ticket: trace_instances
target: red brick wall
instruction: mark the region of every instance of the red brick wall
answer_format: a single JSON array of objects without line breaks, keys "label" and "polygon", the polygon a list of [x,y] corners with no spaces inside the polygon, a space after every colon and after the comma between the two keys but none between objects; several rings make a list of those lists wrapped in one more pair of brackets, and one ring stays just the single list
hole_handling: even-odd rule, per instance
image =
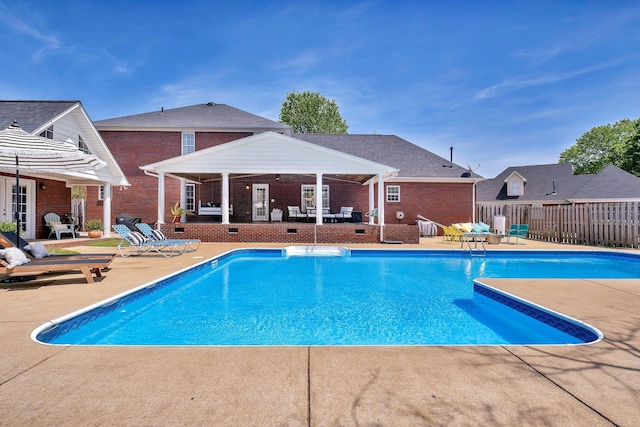
[{"label": "red brick wall", "polygon": [[[196,238],[206,242],[240,242],[244,243],[257,242],[275,243],[314,244],[314,224],[298,223],[226,224],[181,223],[179,224],[164,224],[161,228],[162,232],[169,238]],[[315,235],[315,241],[320,244],[350,244],[363,243],[374,244],[380,242],[379,227],[368,225],[364,223],[356,224],[347,223],[343,224],[325,224],[316,228]],[[385,226],[384,233],[385,240],[392,240],[410,244],[419,244],[419,231],[417,226],[397,225]]]},{"label": "red brick wall", "polygon": [[[36,237],[38,239],[48,238],[49,232],[49,228],[45,226],[43,218],[45,214],[52,212],[58,214],[62,219],[65,214],[71,214],[71,189],[66,187],[64,182],[55,181],[37,178],[36,187],[36,210],[35,215]],[[39,187],[42,182],[46,187],[44,190]]]},{"label": "red brick wall", "polygon": [[[113,188],[112,207],[112,218],[123,212],[142,218],[144,222],[155,222],[157,218],[157,178],[145,175],[138,167],[181,155],[181,132],[133,131],[101,131],[100,133],[131,185],[122,189],[118,187]],[[248,133],[222,132],[218,133],[206,132],[196,132],[196,149],[200,150],[252,135]],[[165,220],[170,220],[170,208],[179,198],[179,181],[171,178],[165,178],[165,198],[167,205],[165,212]],[[89,187],[87,193],[87,218],[102,217],[102,202],[97,199],[98,187]]]},{"label": "red brick wall", "polygon": [[[155,223],[157,216],[157,178],[146,176],[138,167],[180,155],[181,147],[181,132],[101,131],[101,135],[132,185],[128,188],[113,187],[112,218],[123,212],[142,218],[143,222]],[[396,224],[414,225],[418,214],[443,224],[471,221],[472,217],[472,184],[452,183],[386,183],[400,186],[400,203],[385,203],[385,223],[389,225]],[[251,187],[253,183],[270,184],[270,209],[279,208],[286,214],[288,205],[301,205],[301,184],[315,184],[315,176],[303,176],[281,175],[278,181],[275,175],[242,178],[232,177],[230,184],[230,202],[235,210],[231,219],[232,223],[251,222]],[[325,177],[323,183],[330,185],[330,207],[337,212],[341,206],[352,206],[356,212],[365,213],[368,209],[368,187],[360,184],[330,180]],[[196,149],[199,150],[248,136],[250,133],[232,133],[196,132]],[[196,201],[221,203],[221,183],[219,180],[196,186]],[[171,221],[169,209],[179,198],[179,181],[168,177],[165,181],[166,193],[165,221]],[[102,202],[97,200],[97,187],[88,187],[87,218],[102,217]],[[191,222],[215,219],[195,216],[186,218]],[[396,220],[396,211],[404,211],[404,220]]]}]

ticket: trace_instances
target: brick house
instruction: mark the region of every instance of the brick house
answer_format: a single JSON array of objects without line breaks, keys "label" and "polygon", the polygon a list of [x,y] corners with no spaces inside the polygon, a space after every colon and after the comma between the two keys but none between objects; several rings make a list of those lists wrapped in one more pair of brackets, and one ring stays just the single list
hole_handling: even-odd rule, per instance
[{"label": "brick house", "polygon": [[[344,206],[353,207],[355,212],[365,213],[376,209],[381,215],[377,218],[363,216],[364,223],[380,225],[415,225],[416,215],[420,214],[440,223],[468,221],[473,217],[475,184],[483,178],[447,160],[393,135],[342,135],[292,134],[290,127],[226,105],[209,103],[97,121],[96,127],[132,184],[113,196],[112,206],[114,215],[125,211],[147,223],[163,224],[172,222],[170,209],[177,201],[194,214],[182,219],[181,229],[202,223],[235,224],[270,223],[269,213],[275,208],[282,210],[287,221],[287,206],[299,206],[303,212],[309,207],[321,204],[335,212]],[[102,203],[95,191],[89,194],[88,212],[102,209]],[[202,207],[218,208],[217,216],[208,216]],[[322,218],[315,217],[316,225],[322,225]],[[314,191],[322,185],[322,192]]]},{"label": "brick house", "polygon": [[[22,101],[0,101],[0,129],[7,129],[15,120],[22,129],[28,133],[59,141],[69,142],[77,146],[80,151],[94,155],[99,159],[106,162],[107,166],[99,170],[87,172],[43,172],[37,173],[21,170],[20,177],[21,212],[22,236],[28,239],[37,238],[47,238],[49,231],[42,219],[46,213],[53,212],[62,217],[71,212],[71,186],[76,185],[83,185],[93,188],[127,187],[129,183],[90,118],[80,101]],[[15,208],[15,172],[0,172],[0,221],[12,221]],[[102,218],[105,226],[105,233],[109,232],[111,220],[108,199],[105,209],[94,210],[89,218]]]}]

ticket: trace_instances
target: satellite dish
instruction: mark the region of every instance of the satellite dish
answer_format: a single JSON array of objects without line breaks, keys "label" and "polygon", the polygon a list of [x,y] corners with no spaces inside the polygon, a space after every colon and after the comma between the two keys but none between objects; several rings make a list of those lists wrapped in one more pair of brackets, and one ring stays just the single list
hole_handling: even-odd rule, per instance
[{"label": "satellite dish", "polygon": [[397,211],[396,214],[396,219],[400,220],[404,219],[404,217],[405,215],[403,211]]}]

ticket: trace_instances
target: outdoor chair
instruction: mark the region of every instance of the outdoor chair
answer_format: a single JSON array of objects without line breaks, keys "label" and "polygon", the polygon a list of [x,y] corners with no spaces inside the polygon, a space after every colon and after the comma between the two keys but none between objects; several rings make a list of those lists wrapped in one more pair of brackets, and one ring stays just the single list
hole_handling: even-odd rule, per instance
[{"label": "outdoor chair", "polygon": [[178,244],[174,242],[163,242],[148,240],[138,231],[131,231],[125,224],[116,224],[111,227],[120,235],[122,239],[117,248],[122,257],[127,257],[131,255],[140,255],[152,251],[165,257],[170,257],[180,255],[186,251],[186,244]]},{"label": "outdoor chair", "polygon": [[507,243],[511,243],[510,238],[515,236],[515,244],[518,244],[518,238],[526,238],[528,234],[529,224],[519,224],[521,225],[512,224],[510,229],[507,235]]},{"label": "outdoor chair", "polygon": [[195,251],[198,249],[201,242],[199,239],[179,239],[167,238],[159,229],[154,229],[146,223],[137,223],[136,226],[139,231],[146,237],[147,241],[151,241],[162,242],[168,245],[185,245],[185,251],[188,252]]},{"label": "outdoor chair", "polygon": [[[23,251],[26,256],[32,260],[45,258],[49,260],[60,260],[67,259],[71,260],[76,259],[111,259],[115,257],[117,253],[90,253],[68,254],[55,254],[49,253],[41,243],[37,242],[31,243],[19,236],[19,248]],[[6,248],[11,247],[15,247],[16,237],[17,237],[15,232],[5,231],[0,233],[0,246]]]},{"label": "outdoor chair", "polygon": [[335,219],[339,221],[339,222],[343,222],[352,221],[352,217],[353,207],[341,207],[339,212],[335,214]]},{"label": "outdoor chair", "polygon": [[60,241],[62,234],[70,234],[73,238],[77,237],[75,235],[74,224],[63,224],[61,220],[60,216],[54,213],[50,212],[44,216],[44,220],[47,227],[49,227],[49,233],[48,238],[55,234],[56,238]]},{"label": "outdoor chair", "polygon": [[2,250],[2,258],[0,260],[0,274],[12,276],[13,275],[38,275],[46,273],[57,273],[79,271],[83,274],[87,283],[94,283],[93,273],[97,277],[102,277],[102,271],[108,268],[112,260],[111,258],[95,259],[58,259],[54,257],[50,258],[34,259],[27,258],[23,251],[15,247],[11,247]]},{"label": "outdoor chair", "polygon": [[302,213],[299,206],[289,206],[287,207],[288,211],[288,217],[287,219],[290,223],[293,219],[293,223],[299,220],[306,220],[307,216],[306,214]]}]

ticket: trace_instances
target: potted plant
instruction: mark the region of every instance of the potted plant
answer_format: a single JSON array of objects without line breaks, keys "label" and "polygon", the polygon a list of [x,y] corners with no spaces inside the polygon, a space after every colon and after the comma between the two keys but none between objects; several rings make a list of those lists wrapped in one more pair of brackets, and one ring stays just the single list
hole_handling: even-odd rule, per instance
[{"label": "potted plant", "polygon": [[102,236],[103,226],[102,220],[100,219],[91,219],[93,220],[88,220],[86,224],[86,227],[88,231],[88,236],[91,238],[98,238]]},{"label": "potted plant", "polygon": [[17,224],[15,221],[9,222],[11,221],[2,221],[4,222],[0,222],[0,232],[7,231],[16,232],[17,228]]},{"label": "potted plant", "polygon": [[179,201],[175,203],[175,204],[171,209],[171,214],[173,218],[173,222],[176,223],[176,222],[180,222],[180,218],[184,215],[190,215],[193,213],[189,211],[188,211],[180,205]]}]

